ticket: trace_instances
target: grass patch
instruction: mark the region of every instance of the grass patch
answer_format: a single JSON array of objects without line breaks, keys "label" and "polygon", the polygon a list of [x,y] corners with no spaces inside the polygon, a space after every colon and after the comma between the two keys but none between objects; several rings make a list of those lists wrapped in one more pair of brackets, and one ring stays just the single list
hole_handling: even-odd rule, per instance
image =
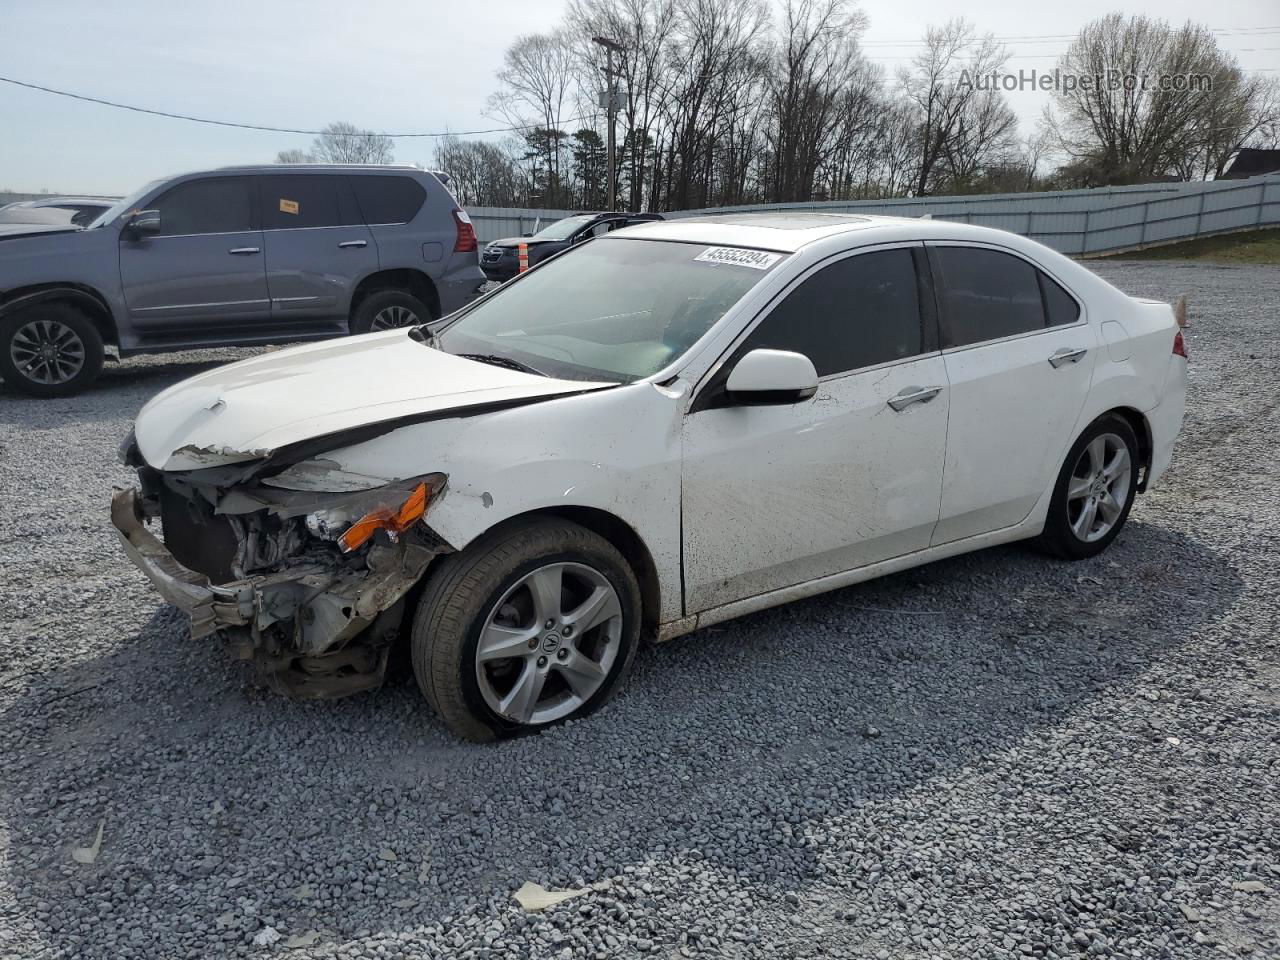
[{"label": "grass patch", "polygon": [[1111,255],[1115,259],[1156,260],[1187,260],[1234,264],[1280,264],[1280,229],[1270,228],[1253,231],[1209,237],[1143,250]]}]

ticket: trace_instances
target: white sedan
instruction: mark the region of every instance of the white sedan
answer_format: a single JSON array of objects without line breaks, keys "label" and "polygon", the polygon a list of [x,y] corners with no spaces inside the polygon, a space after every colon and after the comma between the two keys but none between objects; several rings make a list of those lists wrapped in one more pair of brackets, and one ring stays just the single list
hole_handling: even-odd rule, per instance
[{"label": "white sedan", "polygon": [[[993,544],[1031,538],[1067,560],[1097,555],[1120,533],[1135,499],[1165,472],[1183,416],[1187,360],[1171,306],[1126,296],[1079,264],[1017,235],[947,222],[798,213],[722,216],[652,223],[612,233],[560,255],[433,325],[293,348],[213,370],[171,387],[145,405],[121,454],[139,472],[140,488],[116,491],[111,512],[126,551],[168,600],[191,613],[193,636],[222,633],[274,688],[298,697],[338,696],[379,685],[392,647],[408,642],[419,686],[446,723],[465,738],[488,739],[580,716],[602,705],[623,683],[642,638],[668,639],[729,618]],[[158,517],[164,541],[147,527]]]}]

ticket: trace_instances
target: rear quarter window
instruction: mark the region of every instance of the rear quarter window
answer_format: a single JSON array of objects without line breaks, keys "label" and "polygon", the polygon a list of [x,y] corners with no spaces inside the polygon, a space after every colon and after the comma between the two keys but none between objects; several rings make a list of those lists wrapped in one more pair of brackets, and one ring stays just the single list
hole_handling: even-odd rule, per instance
[{"label": "rear quarter window", "polygon": [[1074,323],[1080,318],[1080,307],[1076,300],[1059,285],[1041,271],[1039,275],[1049,326],[1064,325]]},{"label": "rear quarter window", "polygon": [[373,175],[363,176],[358,175],[349,177],[365,221],[369,225],[407,223],[416,216],[426,198],[426,193],[422,185],[413,178],[401,176]]}]

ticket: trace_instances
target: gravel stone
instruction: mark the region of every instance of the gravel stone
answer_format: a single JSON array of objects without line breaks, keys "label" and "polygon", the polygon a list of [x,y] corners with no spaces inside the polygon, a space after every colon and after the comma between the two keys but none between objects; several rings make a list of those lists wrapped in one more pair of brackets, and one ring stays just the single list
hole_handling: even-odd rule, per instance
[{"label": "gravel stone", "polygon": [[[964,556],[747,617],[641,652],[628,691],[594,717],[540,735],[482,747],[447,735],[403,669],[382,690],[339,702],[293,703],[251,688],[225,648],[191,639],[185,622],[124,559],[106,516],[110,485],[132,482],[114,454],[140,404],[167,385],[249,351],[173,355],[112,364],[90,393],[54,401],[31,401],[0,385],[0,569],[6,589],[0,664],[0,948],[2,960],[247,957],[502,958],[669,956],[747,958],[1133,957],[1159,960],[1280,956],[1280,470],[1275,451],[1280,429],[1279,270],[1167,262],[1106,262],[1095,269],[1136,296],[1191,295],[1191,386],[1186,428],[1171,473],[1138,502],[1123,536],[1098,559],[1066,565],[1016,545]],[[581,897],[526,917],[510,895],[527,880],[553,890],[593,887]],[[103,844],[92,865],[70,858],[104,820]]]}]

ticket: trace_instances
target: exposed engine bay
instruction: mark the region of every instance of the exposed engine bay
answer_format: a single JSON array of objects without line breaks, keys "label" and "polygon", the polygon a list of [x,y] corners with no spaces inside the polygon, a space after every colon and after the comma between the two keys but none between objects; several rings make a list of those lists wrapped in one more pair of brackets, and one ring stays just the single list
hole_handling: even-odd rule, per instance
[{"label": "exposed engine bay", "polygon": [[[422,578],[433,558],[453,549],[420,521],[428,505],[445,491],[446,475],[434,473],[364,489],[334,492],[288,489],[271,485],[280,468],[263,460],[187,471],[159,471],[145,464],[127,440],[121,457],[138,471],[140,487],[114,492],[111,517],[130,556],[170,602],[190,613],[193,638],[222,634],[241,658],[251,662],[260,681],[278,692],[298,698],[334,698],[378,686],[383,680],[389,654],[402,626],[406,595]],[[158,520],[163,541],[147,527]]]}]

